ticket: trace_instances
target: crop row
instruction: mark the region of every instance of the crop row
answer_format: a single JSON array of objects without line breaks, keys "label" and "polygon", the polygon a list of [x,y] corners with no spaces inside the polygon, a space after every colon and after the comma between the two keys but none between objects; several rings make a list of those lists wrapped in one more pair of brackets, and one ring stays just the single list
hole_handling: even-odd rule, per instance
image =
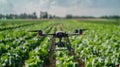
[{"label": "crop row", "polygon": [[[19,39],[16,39],[11,42],[7,43],[8,44],[0,43],[1,48],[0,46],[1,50],[0,51],[2,51],[0,55],[2,55],[0,61],[1,61],[0,64],[1,67],[3,66],[4,67],[5,66],[10,67],[8,66],[17,67],[15,66],[20,67],[24,65],[24,61],[28,58],[29,55],[28,55],[30,51],[36,48],[43,39],[44,38],[37,39],[36,35],[35,37],[35,32],[34,34],[30,33],[28,34],[27,29],[26,33],[27,31],[28,36],[26,35],[23,37],[19,37]],[[52,27],[53,26],[48,24],[47,28],[46,26],[43,27],[42,25],[41,28],[42,29],[44,30],[44,28],[47,33],[48,33]],[[39,28],[38,29],[40,28],[37,26],[35,26]],[[35,29],[34,27],[33,29]],[[29,38],[30,37],[32,38]]]}]

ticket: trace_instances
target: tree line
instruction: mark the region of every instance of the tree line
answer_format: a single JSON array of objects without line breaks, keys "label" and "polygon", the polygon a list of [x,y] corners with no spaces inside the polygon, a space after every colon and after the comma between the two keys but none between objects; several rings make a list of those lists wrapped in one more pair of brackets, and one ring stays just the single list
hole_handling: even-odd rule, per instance
[{"label": "tree line", "polygon": [[106,16],[97,17],[91,16],[74,16],[70,14],[66,15],[66,18],[69,19],[81,19],[79,18],[84,19],[90,18],[88,19],[92,18],[90,19],[95,18],[96,18],[109,19],[120,19],[120,16],[118,15]]},{"label": "tree line", "polygon": [[[0,19],[50,19],[59,18],[72,19],[80,19],[80,18],[84,19],[89,18],[90,19],[91,18],[95,18],[97,17],[92,16],[74,16],[70,14],[68,14],[64,17],[60,17],[55,15],[48,14],[48,12],[46,12],[40,11],[40,13],[39,18],[36,13],[37,12],[34,12],[30,14],[25,13],[17,14],[9,14],[3,15],[5,14],[0,14]],[[97,18],[110,19],[120,19],[120,16],[116,15],[112,15],[114,16],[104,16],[98,17]]]},{"label": "tree line", "polygon": [[37,12],[34,12],[30,14],[25,13],[17,14],[9,14],[3,15],[5,14],[0,14],[0,19],[40,19],[38,18],[43,19],[47,19],[60,18],[54,15],[48,14],[47,12],[43,12],[41,11],[39,16],[41,17],[38,17],[36,13]]},{"label": "tree line", "polygon": [[0,14],[0,19],[36,19],[37,17],[36,13],[35,12],[31,14],[24,13],[20,14],[5,14],[7,15]]}]

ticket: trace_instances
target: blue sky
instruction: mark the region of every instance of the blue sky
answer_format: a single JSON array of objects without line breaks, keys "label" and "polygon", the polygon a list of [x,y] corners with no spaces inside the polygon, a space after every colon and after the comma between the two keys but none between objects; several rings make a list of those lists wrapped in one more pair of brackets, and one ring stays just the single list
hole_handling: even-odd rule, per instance
[{"label": "blue sky", "polygon": [[120,0],[0,0],[0,13],[6,14],[11,13],[18,14],[26,12],[27,13],[37,12],[38,16],[41,10],[42,11],[46,11],[51,14],[55,14],[59,16],[65,16],[66,14],[70,14],[82,16],[95,16],[110,15],[120,15]]}]

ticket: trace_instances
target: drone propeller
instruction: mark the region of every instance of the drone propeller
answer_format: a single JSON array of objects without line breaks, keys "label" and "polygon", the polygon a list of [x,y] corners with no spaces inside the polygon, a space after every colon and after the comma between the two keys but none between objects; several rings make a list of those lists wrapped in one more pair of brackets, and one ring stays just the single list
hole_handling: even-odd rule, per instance
[{"label": "drone propeller", "polygon": [[84,33],[82,32],[89,29],[77,29],[76,28],[75,33],[67,33],[63,31],[57,31],[56,33],[50,34],[43,34],[42,30],[31,30],[28,32],[37,32],[38,34],[38,36],[42,36],[53,35],[57,37],[66,37],[72,35],[82,35]]},{"label": "drone propeller", "polygon": [[89,29],[77,29],[76,28],[75,33],[82,35],[84,33],[82,32]]},{"label": "drone propeller", "polygon": [[38,32],[38,36],[43,36],[43,34],[42,30],[31,30],[28,32]]},{"label": "drone propeller", "polygon": [[38,36],[44,36],[51,35],[55,35],[53,34],[43,34],[43,31],[41,30],[31,30],[28,32],[37,32],[38,34]]}]

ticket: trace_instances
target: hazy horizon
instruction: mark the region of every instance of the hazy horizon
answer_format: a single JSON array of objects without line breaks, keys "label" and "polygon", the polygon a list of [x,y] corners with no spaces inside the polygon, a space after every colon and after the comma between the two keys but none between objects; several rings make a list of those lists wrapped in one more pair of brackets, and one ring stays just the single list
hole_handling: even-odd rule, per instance
[{"label": "hazy horizon", "polygon": [[55,14],[55,15],[63,17],[64,16],[67,14],[70,14],[80,16],[95,16],[95,17],[107,15],[120,15],[120,0],[0,0],[0,14],[7,14],[14,13],[12,14],[28,13],[28,14],[31,13],[36,12],[39,17],[40,10],[41,11],[46,11],[50,14]]}]

